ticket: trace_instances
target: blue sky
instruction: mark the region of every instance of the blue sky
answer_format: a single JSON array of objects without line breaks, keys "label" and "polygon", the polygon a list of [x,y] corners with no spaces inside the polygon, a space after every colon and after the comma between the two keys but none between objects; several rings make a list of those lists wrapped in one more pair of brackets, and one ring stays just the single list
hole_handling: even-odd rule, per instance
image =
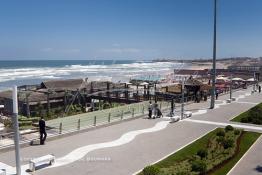
[{"label": "blue sky", "polygon": [[[213,0],[41,0],[2,0],[0,3],[0,60],[19,59],[136,59],[175,58],[185,59],[192,58],[208,58],[212,57]],[[218,57],[249,56],[257,57],[262,55],[262,0],[218,0],[219,4],[218,15]]]}]

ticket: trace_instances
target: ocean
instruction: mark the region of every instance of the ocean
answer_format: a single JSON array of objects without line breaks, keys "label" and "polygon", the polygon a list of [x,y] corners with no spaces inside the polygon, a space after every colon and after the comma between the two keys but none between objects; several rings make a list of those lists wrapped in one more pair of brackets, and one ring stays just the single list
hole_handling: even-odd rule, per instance
[{"label": "ocean", "polygon": [[8,89],[15,85],[19,86],[24,85],[38,84],[42,82],[48,80],[64,79],[81,78],[87,78],[90,80],[95,81],[103,80],[117,82],[124,82],[128,81],[133,78],[142,78],[161,79],[167,74],[171,72],[176,68],[181,67],[181,64],[177,63],[167,62],[138,61],[130,60],[27,60],[5,61],[0,61],[0,91]]}]

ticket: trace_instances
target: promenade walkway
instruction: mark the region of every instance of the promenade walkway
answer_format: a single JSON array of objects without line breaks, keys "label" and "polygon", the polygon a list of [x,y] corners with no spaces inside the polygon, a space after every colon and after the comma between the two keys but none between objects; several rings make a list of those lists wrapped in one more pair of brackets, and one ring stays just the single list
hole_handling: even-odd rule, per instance
[{"label": "promenade walkway", "polygon": [[261,175],[262,173],[262,152],[262,137],[260,137],[247,153],[243,156],[241,160],[229,173],[229,175]]},{"label": "promenade walkway", "polygon": [[[125,175],[135,173],[147,165],[151,164],[158,161],[189,144],[219,126],[224,126],[228,124],[236,124],[228,121],[233,117],[245,111],[254,106],[261,101],[262,94],[250,94],[251,88],[239,91],[234,93],[234,97],[238,97],[238,101],[228,104],[225,101],[229,95],[221,96],[217,102],[217,108],[213,110],[208,109],[210,102],[194,103],[186,106],[186,110],[193,111],[193,116],[189,119],[183,120],[179,122],[170,124],[166,118],[151,120],[141,118],[86,132],[47,142],[47,145],[26,147],[21,149],[22,167],[24,174],[28,174],[24,171],[28,168],[28,163],[29,159],[52,153],[56,155],[57,161],[53,166],[44,168],[37,170],[35,174],[44,175],[54,175],[61,174],[66,175],[73,174],[84,175],[88,174],[101,175],[107,174],[118,175]],[[256,150],[261,148],[261,141],[259,141],[240,162],[245,161],[253,160],[252,165],[247,165],[247,174],[258,172],[254,169],[254,164],[261,165],[262,155],[256,159],[252,159],[252,149]],[[9,166],[8,170],[8,174],[14,173],[15,160],[14,151],[11,151],[0,154],[0,162],[5,163],[5,167]],[[244,128],[248,130],[254,130],[258,132],[262,132],[261,127],[250,125],[237,124],[239,128]],[[237,175],[242,168],[237,165],[231,173]],[[178,114],[181,111],[177,110]]]}]

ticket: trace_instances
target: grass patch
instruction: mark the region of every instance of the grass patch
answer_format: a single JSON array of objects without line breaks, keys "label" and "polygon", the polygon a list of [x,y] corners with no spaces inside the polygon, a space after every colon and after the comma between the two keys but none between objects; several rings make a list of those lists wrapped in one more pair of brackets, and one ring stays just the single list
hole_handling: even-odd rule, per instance
[{"label": "grass patch", "polygon": [[243,121],[243,118],[247,118],[248,114],[247,110],[246,112],[244,112],[239,115],[231,120],[231,121],[236,122],[241,122],[242,119]]},{"label": "grass patch", "polygon": [[[240,131],[233,128],[233,130],[227,130],[220,128],[218,128],[199,139],[163,160],[159,162],[154,165],[152,165],[152,169],[159,169],[160,173],[156,175],[168,175],[175,174],[173,175],[192,174],[198,174],[205,173],[214,175],[226,174],[232,168],[251,146],[258,138],[261,134],[260,133]],[[144,175],[141,171],[140,175]],[[225,132],[224,135],[220,133]]]},{"label": "grass patch", "polygon": [[259,137],[262,134],[253,132],[248,132],[244,131],[240,142],[239,149],[239,153],[228,162],[219,169],[213,172],[212,175],[216,175],[227,174],[240,159],[247,151]]},{"label": "grass patch", "polygon": [[231,120],[232,121],[236,122],[249,123],[253,124],[262,125],[262,103],[259,104],[253,107],[247,111],[239,115]]},{"label": "grass patch", "polygon": [[170,166],[172,166],[174,163],[175,162],[181,161],[190,156],[197,154],[197,151],[202,148],[205,147],[208,142],[209,138],[214,135],[214,131],[212,131],[201,138],[192,143],[184,148],[175,153],[171,155],[165,159],[156,164],[156,166],[161,167],[159,168]]}]

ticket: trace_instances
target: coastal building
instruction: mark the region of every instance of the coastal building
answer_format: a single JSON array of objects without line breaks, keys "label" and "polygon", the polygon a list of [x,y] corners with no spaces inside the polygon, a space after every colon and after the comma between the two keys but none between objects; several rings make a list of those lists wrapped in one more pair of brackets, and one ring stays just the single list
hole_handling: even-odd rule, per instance
[{"label": "coastal building", "polygon": [[[128,86],[123,83],[116,83],[105,81],[94,81],[90,82],[85,79],[70,79],[68,80],[55,80],[42,82],[40,85],[31,85],[29,86],[25,85],[18,88],[18,92],[19,113],[26,116],[36,116],[39,112],[39,110],[45,110],[48,114],[51,109],[59,109],[66,110],[68,106],[76,104],[83,107],[87,107],[91,105],[92,100],[96,99],[111,102],[120,102],[124,103],[133,102],[132,99],[129,100]],[[5,113],[10,114],[12,113],[12,93],[10,90],[0,92],[0,104],[5,106]]]},{"label": "coastal building", "polygon": [[[217,76],[223,76],[230,77],[231,75],[234,77],[242,78],[242,79],[246,80],[254,77],[254,73],[256,75],[256,79],[259,80],[260,74],[262,74],[262,66],[258,66],[229,66],[228,69],[216,69],[216,72]],[[208,80],[206,79],[210,79],[211,73],[211,69],[196,70],[188,69],[174,69],[174,76],[185,76],[187,77],[191,76],[195,78],[203,79]]]}]

